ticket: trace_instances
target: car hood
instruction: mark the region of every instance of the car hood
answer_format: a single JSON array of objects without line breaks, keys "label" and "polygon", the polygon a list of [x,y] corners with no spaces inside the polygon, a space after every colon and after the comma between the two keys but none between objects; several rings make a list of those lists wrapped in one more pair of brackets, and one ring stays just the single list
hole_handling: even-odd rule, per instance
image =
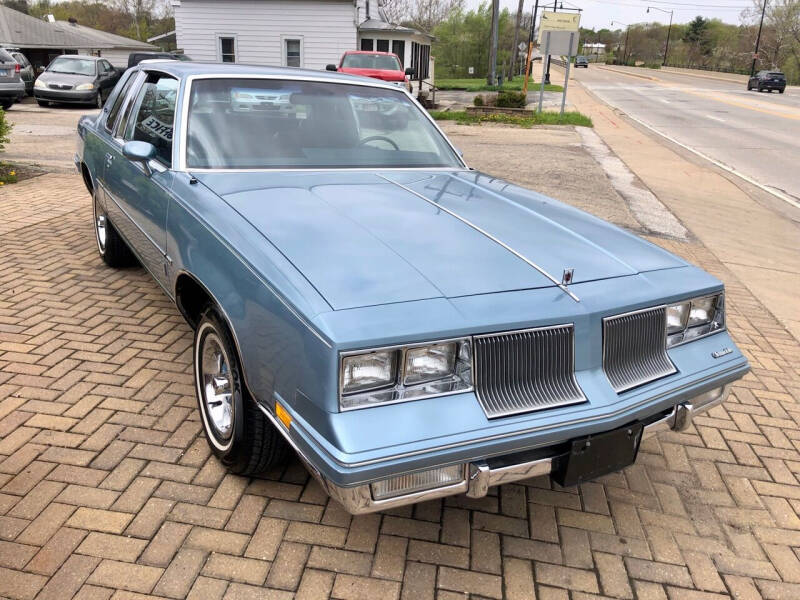
[{"label": "car hood", "polygon": [[341,67],[338,72],[380,79],[386,81],[405,81],[406,77],[404,71],[386,70],[363,68],[351,68]]},{"label": "car hood", "polygon": [[63,73],[57,73],[45,71],[39,77],[39,79],[49,84],[66,84],[77,85],[81,83],[90,82],[94,81],[95,76]]},{"label": "car hood", "polygon": [[473,171],[390,171],[195,173],[195,177],[226,201],[282,253],[317,290],[334,310],[434,298],[449,298],[552,286],[561,279],[564,269],[574,269],[574,283],[633,275],[640,272],[686,266],[685,262],[663,250],[597,218],[549,198]]}]

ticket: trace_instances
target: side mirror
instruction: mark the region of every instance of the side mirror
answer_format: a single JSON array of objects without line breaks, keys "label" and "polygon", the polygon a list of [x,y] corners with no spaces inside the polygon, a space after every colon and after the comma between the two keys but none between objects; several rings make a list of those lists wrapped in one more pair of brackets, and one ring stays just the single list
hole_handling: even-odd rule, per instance
[{"label": "side mirror", "polygon": [[410,67],[405,69],[405,74],[410,77],[412,77],[416,75],[416,71],[414,68]]},{"label": "side mirror", "polygon": [[334,71],[334,72],[338,70],[337,66],[334,64],[327,64],[326,66],[326,70],[329,71]]},{"label": "side mirror", "polygon": [[156,157],[157,152],[155,146],[149,142],[139,141],[127,141],[122,148],[122,152],[124,157],[132,161],[142,163],[146,174],[150,177],[151,171],[148,163],[152,159]]},{"label": "side mirror", "polygon": [[43,73],[45,71],[45,67],[44,66],[40,66],[36,68],[36,73],[39,74]]}]

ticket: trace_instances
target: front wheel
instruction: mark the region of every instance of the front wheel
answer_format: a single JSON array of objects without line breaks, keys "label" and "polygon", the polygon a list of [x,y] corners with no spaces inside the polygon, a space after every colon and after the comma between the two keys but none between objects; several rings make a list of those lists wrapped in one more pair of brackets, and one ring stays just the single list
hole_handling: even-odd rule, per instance
[{"label": "front wheel", "polygon": [[109,219],[107,214],[97,200],[96,192],[93,192],[93,201],[94,230],[98,250],[104,262],[110,267],[117,268],[132,266],[137,263],[136,258]]},{"label": "front wheel", "polygon": [[50,106],[50,102],[48,101],[37,99],[37,104],[41,107],[48,107]]},{"label": "front wheel", "polygon": [[12,100],[5,100],[0,103],[0,107],[5,111],[9,110],[14,103],[14,101]]},{"label": "front wheel", "polygon": [[212,451],[231,472],[243,475],[257,475],[276,465],[286,462],[289,455],[289,447],[281,435],[257,406],[244,384],[239,358],[228,328],[216,309],[209,306],[203,314],[195,332],[193,348],[196,393],[205,436]]}]

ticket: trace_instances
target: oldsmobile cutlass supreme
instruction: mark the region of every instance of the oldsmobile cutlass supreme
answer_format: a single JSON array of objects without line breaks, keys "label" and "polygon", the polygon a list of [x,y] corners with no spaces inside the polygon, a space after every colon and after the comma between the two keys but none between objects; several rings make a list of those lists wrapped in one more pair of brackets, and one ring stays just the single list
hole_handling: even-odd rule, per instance
[{"label": "oldsmobile cutlass supreme", "polygon": [[406,91],[380,81],[330,73],[216,64],[155,62],[128,69],[98,117],[81,119],[76,164],[93,198],[95,239],[102,259],[113,268],[141,262],[194,328],[194,371],[201,422],[212,451],[234,473],[257,474],[285,459],[293,448],[328,493],[352,513],[369,512],[453,494],[483,497],[490,486],[546,474],[565,487],[618,470],[634,462],[642,439],[661,430],[684,430],[695,415],[725,400],[730,384],[748,371],[748,363],[726,331],[724,289],[720,281],[662,249],[572,207],[471,169],[426,113]]}]

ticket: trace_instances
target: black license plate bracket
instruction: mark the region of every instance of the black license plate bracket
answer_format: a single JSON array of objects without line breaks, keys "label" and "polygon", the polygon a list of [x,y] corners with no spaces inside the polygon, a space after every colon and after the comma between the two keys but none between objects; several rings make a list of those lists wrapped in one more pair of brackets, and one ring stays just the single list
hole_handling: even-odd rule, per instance
[{"label": "black license plate bracket", "polygon": [[642,423],[636,423],[611,431],[572,440],[570,451],[561,457],[560,464],[553,474],[553,479],[563,487],[568,487],[618,471],[634,463],[637,456],[643,429]]}]

